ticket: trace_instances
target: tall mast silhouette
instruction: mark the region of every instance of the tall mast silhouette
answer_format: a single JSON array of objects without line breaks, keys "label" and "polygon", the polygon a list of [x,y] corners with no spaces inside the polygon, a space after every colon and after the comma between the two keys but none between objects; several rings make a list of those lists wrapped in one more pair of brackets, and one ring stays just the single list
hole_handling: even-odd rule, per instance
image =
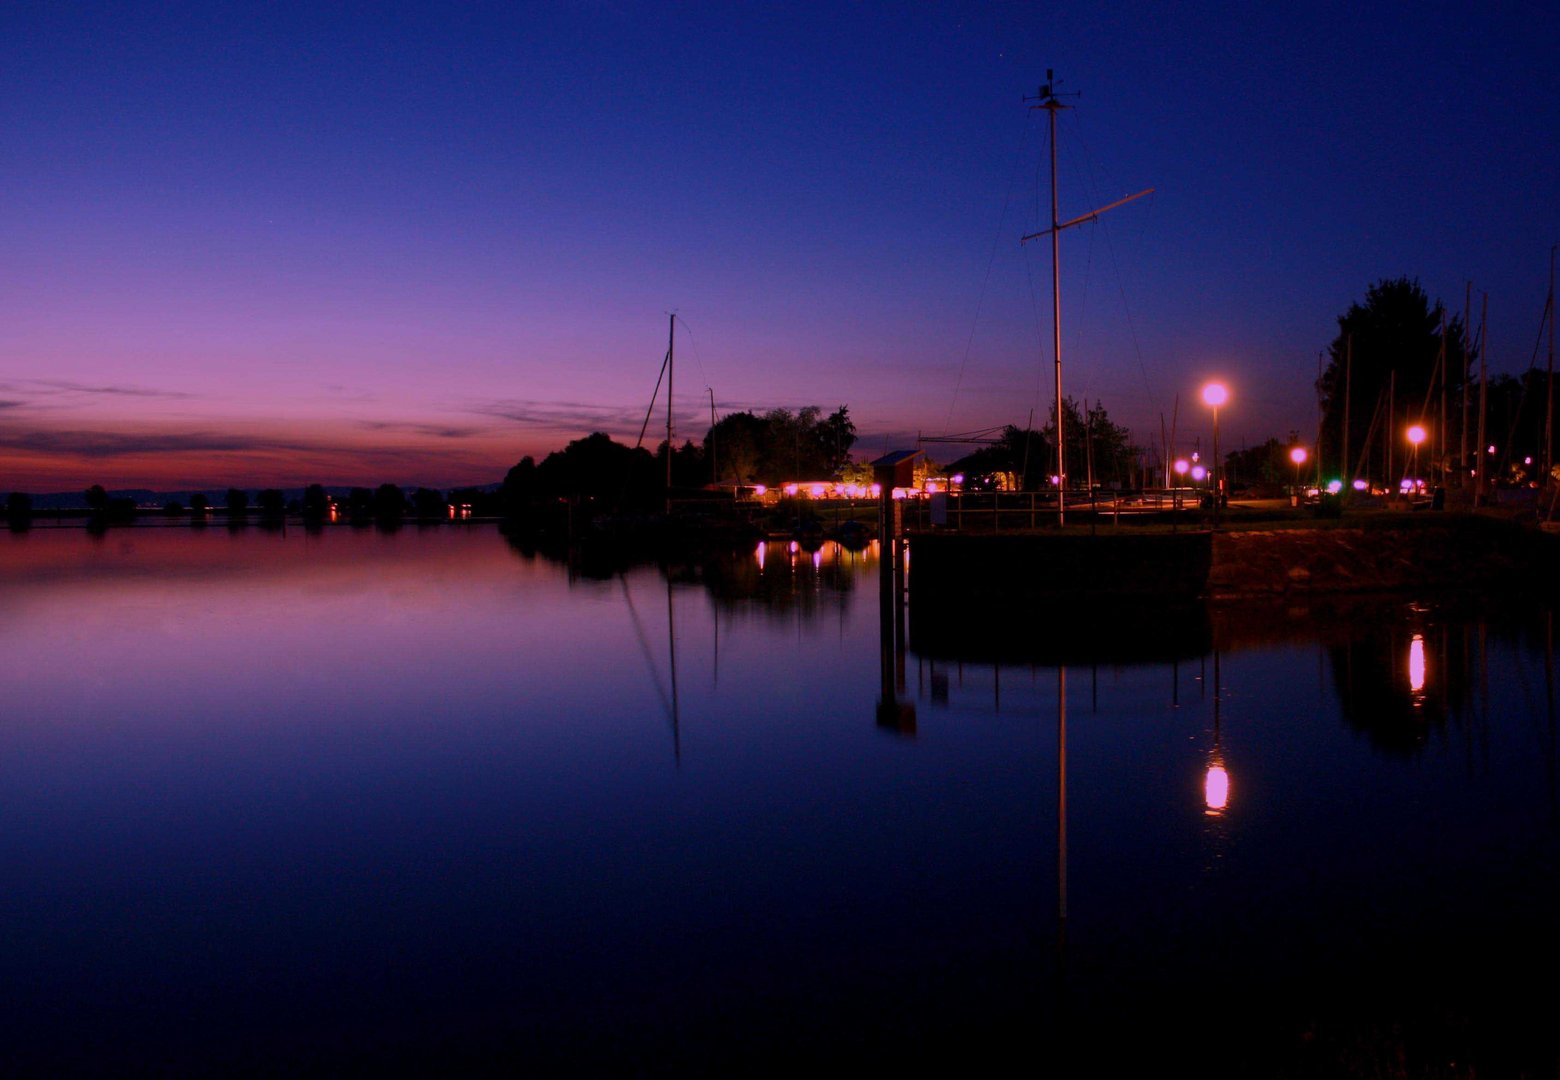
[{"label": "tall mast silhouette", "polygon": [[1066,222],[1059,221],[1058,208],[1056,132],[1056,115],[1060,110],[1072,107],[1062,104],[1056,91],[1057,81],[1052,70],[1047,69],[1047,83],[1040,87],[1036,96],[1024,98],[1025,102],[1037,102],[1029,107],[1048,112],[1051,204],[1051,224],[1049,228],[1020,237],[1022,243],[1048,235],[1051,239],[1054,374],[1055,378],[1055,415],[1057,450],[1057,521],[1059,526],[1065,524],[1065,496],[1067,481],[1063,406],[1059,266],[1059,235],[1062,229],[1096,220],[1100,214],[1151,193],[1151,188],[1111,203]]}]

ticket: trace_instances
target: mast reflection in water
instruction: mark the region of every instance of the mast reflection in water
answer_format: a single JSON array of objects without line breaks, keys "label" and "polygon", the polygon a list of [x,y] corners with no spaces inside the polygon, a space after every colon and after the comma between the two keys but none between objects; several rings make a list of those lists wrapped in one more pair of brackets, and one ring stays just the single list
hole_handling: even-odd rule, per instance
[{"label": "mast reflection in water", "polygon": [[1081,1057],[1092,1072],[1191,1065],[1206,1076],[1209,1024],[1218,1028],[1216,1073],[1336,1075],[1341,1061],[1407,1071],[1455,1060],[1488,1075],[1544,1072],[1558,1050],[1544,978],[1555,957],[1557,835],[1552,626],[1547,610],[1390,601],[1335,610],[1095,611],[1063,636],[1033,631],[1041,612],[968,626],[928,625],[889,552],[774,544],[649,566],[586,554],[556,563],[479,525],[400,531],[35,530],[4,539],[0,857],[12,870],[0,895],[0,1031],[14,1072],[471,1071],[494,1063],[539,1074],[685,1075],[781,1068],[1006,1068],[1016,1057],[1044,1074]]}]

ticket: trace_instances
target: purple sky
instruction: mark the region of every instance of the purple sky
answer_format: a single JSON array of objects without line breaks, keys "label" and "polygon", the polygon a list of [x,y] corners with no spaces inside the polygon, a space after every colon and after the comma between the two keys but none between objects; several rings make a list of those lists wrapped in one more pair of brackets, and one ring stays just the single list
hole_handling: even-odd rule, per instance
[{"label": "purple sky", "polygon": [[64,5],[23,1],[0,15],[0,490],[393,482],[444,487],[497,480],[523,454],[541,455],[595,429],[634,442],[665,350],[667,313],[679,313],[676,382],[679,437],[703,437],[713,389],[718,411],[849,404],[865,457],[936,435],[1045,418],[1051,399],[1049,245],[1018,243],[1047,213],[1044,116],[1024,107],[1051,67],[1077,97],[1058,123],[1063,219],[1148,187],[1157,192],[1062,237],[1064,390],[1099,401],[1145,445],[1175,418],[1182,443],[1208,432],[1196,388],[1214,374],[1232,385],[1220,436],[1231,447],[1315,430],[1314,377],[1338,315],[1376,279],[1408,275],[1460,312],[1467,284],[1489,297],[1492,370],[1518,373],[1533,360],[1560,221],[1560,83],[1554,13],[1543,5],[1311,5],[1282,13],[1257,6],[1115,5],[1108,15],[1035,4],[788,4]]}]

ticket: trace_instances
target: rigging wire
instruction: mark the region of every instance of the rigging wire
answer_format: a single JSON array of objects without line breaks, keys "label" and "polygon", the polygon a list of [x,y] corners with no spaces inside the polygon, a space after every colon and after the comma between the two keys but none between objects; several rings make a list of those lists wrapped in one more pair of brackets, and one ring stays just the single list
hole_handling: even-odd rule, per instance
[{"label": "rigging wire", "polygon": [[[1104,238],[1106,249],[1121,297],[1123,310],[1139,371],[1143,379],[1145,393],[1150,404],[1158,399],[1145,363],[1131,308],[1127,298],[1124,280],[1109,227],[1100,219],[1093,223],[1104,228]],[[1090,199],[1091,205],[1099,205],[1099,197],[1093,181],[1096,162],[1085,140],[1079,123],[1074,125],[1076,138],[1081,149],[1085,165],[1084,178]],[[1140,230],[1140,237],[1146,230],[1146,220]],[[1151,204],[1155,196],[1151,193],[1148,197]]]},{"label": "rigging wire", "polygon": [[653,413],[661,384],[665,377],[668,365],[671,359],[671,353],[669,349],[663,356],[663,361],[646,414],[635,448],[639,449],[642,445],[644,437],[647,431],[649,422]]},{"label": "rigging wire", "polygon": [[[1516,434],[1523,408],[1527,401],[1532,380],[1525,377],[1520,380],[1517,405],[1512,413],[1504,441],[1504,452],[1502,458],[1503,469],[1509,468],[1512,459]],[[1540,316],[1538,331],[1530,361],[1524,376],[1530,375],[1537,370],[1537,361],[1544,342],[1546,322],[1550,311],[1551,298],[1545,304]]]},{"label": "rigging wire", "polygon": [[647,635],[634,603],[625,575],[620,571],[618,576],[633,628],[651,677],[652,684],[667,716],[668,721],[672,723],[675,731],[675,714],[673,701],[664,684]]},{"label": "rigging wire", "polygon": [[970,328],[944,425],[944,432],[950,427],[964,377],[973,349],[973,344],[989,289],[990,279],[1017,183],[1018,174],[1029,139],[1029,129],[1033,125],[1026,122],[1021,129],[1013,164],[1009,170],[1010,179],[988,258]]},{"label": "rigging wire", "polygon": [[[1033,321],[1036,343],[1036,353],[1042,355],[1045,347],[1045,335],[1041,323],[1040,304],[1036,293],[1033,268],[1033,254],[1025,258],[1025,268],[1031,303],[1031,313]],[[1034,376],[1035,382],[1030,411],[1032,415],[1035,408],[1041,405],[1044,386],[1044,378],[1043,363],[1034,366]]]},{"label": "rigging wire", "polygon": [[703,384],[707,387],[712,385],[702,365],[700,350],[692,329],[681,316],[674,313],[674,320],[684,328],[689,346],[692,353],[695,364],[698,369]]}]

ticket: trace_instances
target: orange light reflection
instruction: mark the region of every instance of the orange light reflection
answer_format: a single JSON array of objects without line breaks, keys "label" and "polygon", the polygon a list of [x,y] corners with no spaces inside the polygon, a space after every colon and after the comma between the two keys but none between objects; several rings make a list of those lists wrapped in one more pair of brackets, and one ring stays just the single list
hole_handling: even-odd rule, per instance
[{"label": "orange light reflection", "polygon": [[1414,634],[1410,643],[1408,667],[1410,690],[1416,694],[1422,694],[1426,680],[1426,662],[1424,640],[1423,636],[1419,634]]},{"label": "orange light reflection", "polygon": [[1223,765],[1216,762],[1209,766],[1205,779],[1205,798],[1206,814],[1213,816],[1221,815],[1227,806],[1229,793],[1229,780],[1227,772]]}]

